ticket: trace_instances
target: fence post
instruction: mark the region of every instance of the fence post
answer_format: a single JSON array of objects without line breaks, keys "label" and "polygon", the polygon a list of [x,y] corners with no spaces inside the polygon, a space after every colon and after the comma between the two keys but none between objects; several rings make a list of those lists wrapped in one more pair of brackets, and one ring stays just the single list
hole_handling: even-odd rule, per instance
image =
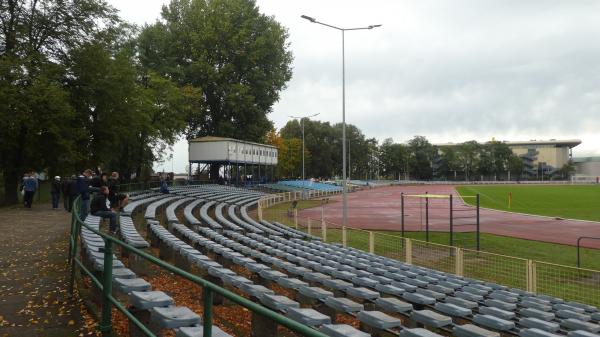
[{"label": "fence post", "polygon": [[464,276],[464,258],[463,251],[462,249],[458,247],[454,247],[455,259],[455,274],[458,276]]},{"label": "fence post", "polygon": [[213,295],[212,290],[207,287],[203,287],[203,304],[204,308],[203,313],[203,336],[212,336],[212,319]]},{"label": "fence post", "polygon": [[375,246],[374,233],[373,231],[369,231],[369,251],[372,255],[373,254],[375,250]]},{"label": "fence post", "polygon": [[71,242],[72,242],[72,246],[70,252],[69,251],[70,257],[71,268],[70,273],[69,294],[71,295],[73,294],[75,279],[75,273],[77,265],[75,261],[76,256],[77,252],[77,246],[79,234],[79,225],[77,222],[76,212],[78,213],[80,211],[76,211],[74,206],[73,205],[72,212],[72,218],[74,229],[73,227],[72,234],[73,238]]},{"label": "fence post", "polygon": [[327,242],[327,227],[325,222],[323,221],[322,220],[321,226],[322,236],[322,240],[323,242]]},{"label": "fence post", "polygon": [[257,214],[258,216],[258,220],[261,221],[263,220],[262,205],[262,201],[259,201],[258,204]]},{"label": "fence post", "polygon": [[532,273],[532,283],[531,281],[532,288],[531,292],[536,293],[537,293],[537,265],[534,260],[533,262],[532,260],[532,269],[531,267]]},{"label": "fence post", "polygon": [[347,233],[346,226],[342,226],[342,245],[343,247],[347,247]]},{"label": "fence post", "polygon": [[526,279],[527,283],[526,286],[526,290],[529,292],[534,292],[534,280],[533,261],[531,260],[526,260]]},{"label": "fence post", "polygon": [[405,241],[405,257],[406,261],[404,261],[408,264],[412,264],[412,241],[409,239],[404,239]]},{"label": "fence post", "polygon": [[103,287],[102,292],[103,293],[102,300],[102,314],[100,327],[99,327],[103,337],[110,337],[112,329],[112,312],[111,314],[112,305],[109,298],[112,293],[112,272],[113,262],[112,241],[107,239],[106,238],[104,249],[104,264],[102,286]]},{"label": "fence post", "polygon": [[298,229],[298,213],[297,209],[294,209],[294,221],[295,229]]},{"label": "fence post", "polygon": [[311,226],[311,220],[309,217],[307,220],[307,233],[308,235],[312,235]]}]

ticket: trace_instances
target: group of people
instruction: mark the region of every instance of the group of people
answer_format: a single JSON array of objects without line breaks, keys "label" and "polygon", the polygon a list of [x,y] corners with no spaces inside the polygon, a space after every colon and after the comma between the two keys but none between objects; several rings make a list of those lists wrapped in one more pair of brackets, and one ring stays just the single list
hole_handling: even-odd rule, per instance
[{"label": "group of people", "polygon": [[119,193],[119,174],[114,172],[110,175],[101,172],[94,175],[91,169],[86,169],[81,175],[76,178],[76,185],[78,194],[81,198],[80,213],[80,218],[83,220],[89,214],[109,219],[109,232],[114,235],[117,229],[117,213],[128,201],[128,195]]},{"label": "group of people", "polygon": [[[59,209],[59,202],[62,193],[64,209],[70,212],[72,211],[74,202],[77,197],[81,197],[80,211],[79,215],[82,220],[89,214],[110,219],[109,231],[114,234],[117,228],[117,213],[128,201],[128,195],[119,193],[119,172],[104,173],[98,168],[96,172],[89,169],[84,170],[80,175],[64,179],[59,176],[54,177],[50,189],[52,204],[53,209]],[[24,176],[21,187],[25,208],[31,208],[33,197],[39,186],[37,178],[33,172],[27,172]]]}]

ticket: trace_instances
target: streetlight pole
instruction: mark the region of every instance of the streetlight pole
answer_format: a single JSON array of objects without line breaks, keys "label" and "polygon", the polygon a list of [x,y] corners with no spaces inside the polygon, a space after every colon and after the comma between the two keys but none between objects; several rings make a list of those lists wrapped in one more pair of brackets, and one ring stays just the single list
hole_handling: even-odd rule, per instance
[{"label": "streetlight pole", "polygon": [[302,140],[302,177],[303,183],[304,185],[305,177],[305,142],[304,123],[304,119],[307,118],[311,118],[316,116],[320,114],[321,113],[317,113],[309,116],[299,117],[301,116],[289,116],[290,118],[299,119],[301,124]]},{"label": "streetlight pole", "polygon": [[343,225],[347,227],[347,221],[348,215],[347,198],[346,155],[346,133],[345,110],[345,32],[355,30],[368,30],[382,26],[380,24],[354,28],[342,28],[321,22],[318,21],[314,18],[305,15],[301,15],[301,18],[305,19],[313,23],[319,24],[342,32],[342,37],[342,107],[342,148],[343,153],[342,158],[343,163],[342,174],[343,179],[342,183],[343,191]]}]

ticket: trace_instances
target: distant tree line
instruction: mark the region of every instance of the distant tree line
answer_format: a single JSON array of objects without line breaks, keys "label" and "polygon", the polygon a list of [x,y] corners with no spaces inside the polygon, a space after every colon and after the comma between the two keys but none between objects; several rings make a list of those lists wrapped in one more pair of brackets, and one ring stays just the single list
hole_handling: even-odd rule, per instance
[{"label": "distant tree line", "polygon": [[[523,161],[503,142],[493,141],[482,143],[472,141],[444,146],[433,145],[424,136],[415,136],[406,143],[395,143],[392,138],[385,139],[380,145],[375,138],[367,138],[356,126],[348,124],[347,129],[348,153],[348,176],[352,179],[407,179],[430,180],[505,180],[509,177],[515,180],[523,177],[524,167]],[[307,177],[324,178],[340,177],[342,170],[342,125],[304,119],[305,137],[305,168]],[[271,131],[266,142],[276,145],[280,151],[278,170],[278,175],[282,178],[301,178],[301,162],[302,136],[301,121],[291,120],[277,133]]]},{"label": "distant tree line", "polygon": [[47,170],[51,176],[77,173],[83,168],[100,166],[120,172],[124,179],[147,176],[154,162],[163,159],[164,150],[182,136],[189,138],[207,135],[215,135],[259,142],[272,126],[267,116],[291,76],[291,56],[287,40],[287,31],[271,17],[260,14],[254,0],[173,0],[163,8],[160,20],[143,27],[135,27],[121,20],[114,9],[101,0],[1,0],[0,5],[0,175],[3,179],[5,203],[17,202],[17,187],[23,172]]}]

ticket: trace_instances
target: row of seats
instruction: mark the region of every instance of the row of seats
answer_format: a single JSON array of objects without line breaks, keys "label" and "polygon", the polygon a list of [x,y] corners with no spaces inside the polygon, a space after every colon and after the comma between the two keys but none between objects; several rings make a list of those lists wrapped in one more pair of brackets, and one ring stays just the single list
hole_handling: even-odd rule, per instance
[{"label": "row of seats", "polygon": [[309,190],[328,191],[341,191],[342,189],[341,187],[331,184],[322,183],[318,182],[314,182],[309,180],[293,180],[289,181],[279,181],[278,184],[281,185],[289,186],[297,188]]},{"label": "row of seats", "polygon": [[[124,266],[124,264],[113,255],[112,270],[113,293],[118,293],[126,295],[132,311],[137,312],[145,311],[150,313],[149,328],[156,332],[166,329],[175,329],[178,337],[197,337],[202,336],[201,317],[188,308],[175,305],[173,298],[161,291],[153,291],[151,285],[145,280],[136,276],[134,272]],[[91,265],[98,278],[104,271],[104,254],[103,249],[105,244],[103,238],[83,226],[80,234],[82,245],[81,254],[83,258],[84,265]],[[84,222],[97,231],[100,227],[100,218],[88,214]],[[230,336],[215,326],[213,336],[225,337]],[[135,328],[130,324],[130,330]]]}]

